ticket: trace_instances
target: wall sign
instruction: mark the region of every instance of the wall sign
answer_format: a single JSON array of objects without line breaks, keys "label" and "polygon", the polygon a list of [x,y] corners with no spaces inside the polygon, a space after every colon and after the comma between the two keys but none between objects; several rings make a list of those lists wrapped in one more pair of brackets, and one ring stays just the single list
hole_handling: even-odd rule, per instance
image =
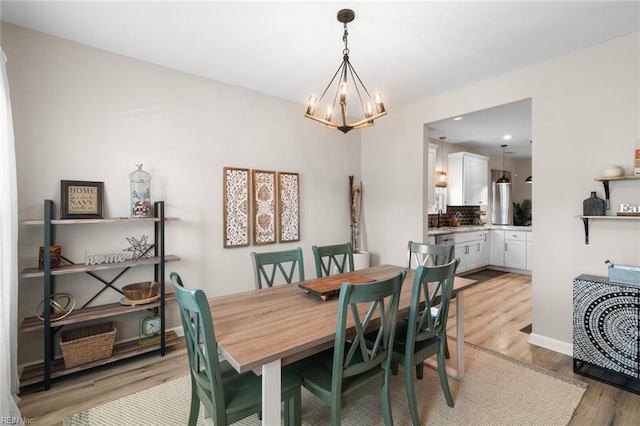
[{"label": "wall sign", "polygon": [[279,242],[291,242],[300,240],[299,220],[299,173],[278,172],[278,200],[279,206],[278,210],[279,226]]},{"label": "wall sign", "polygon": [[85,218],[94,219],[103,219],[103,200],[104,182],[82,181],[73,181],[61,180],[61,219],[81,219]]},{"label": "wall sign", "polygon": [[250,244],[249,235],[249,210],[250,206],[249,191],[250,176],[249,169],[243,169],[237,168],[223,167],[223,218],[224,216],[223,243],[224,247],[236,247],[247,246]]}]

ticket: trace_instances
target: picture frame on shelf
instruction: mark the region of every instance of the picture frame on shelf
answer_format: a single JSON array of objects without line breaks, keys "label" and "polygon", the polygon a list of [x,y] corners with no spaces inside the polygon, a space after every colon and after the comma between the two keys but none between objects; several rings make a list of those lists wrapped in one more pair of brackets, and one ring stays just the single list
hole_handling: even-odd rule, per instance
[{"label": "picture frame on shelf", "polygon": [[104,182],[85,181],[61,180],[61,219],[104,219],[103,209]]}]

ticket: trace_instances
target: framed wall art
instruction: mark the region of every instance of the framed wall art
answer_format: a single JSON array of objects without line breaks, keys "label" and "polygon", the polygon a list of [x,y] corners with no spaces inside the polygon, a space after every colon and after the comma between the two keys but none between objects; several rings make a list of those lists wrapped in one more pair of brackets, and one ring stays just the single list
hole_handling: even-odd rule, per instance
[{"label": "framed wall art", "polygon": [[250,219],[249,211],[250,205],[250,194],[249,190],[250,180],[250,169],[223,167],[223,224],[224,228],[223,237],[223,243],[224,247],[240,247],[249,245]]},{"label": "framed wall art", "polygon": [[291,242],[300,240],[299,218],[299,173],[278,172],[278,212],[279,234],[279,242]]},{"label": "framed wall art", "polygon": [[61,219],[103,219],[103,203],[104,183],[91,181],[79,181],[61,180]]},{"label": "framed wall art", "polygon": [[253,208],[253,244],[257,245],[276,243],[276,172],[272,171],[252,170]]}]

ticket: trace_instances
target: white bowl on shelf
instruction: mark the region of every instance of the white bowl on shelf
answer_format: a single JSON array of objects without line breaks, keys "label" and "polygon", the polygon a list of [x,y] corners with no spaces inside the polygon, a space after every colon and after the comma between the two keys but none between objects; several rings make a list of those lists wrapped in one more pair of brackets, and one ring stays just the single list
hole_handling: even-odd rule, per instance
[{"label": "white bowl on shelf", "polygon": [[624,175],[624,169],[619,166],[613,165],[604,168],[602,173],[604,177],[619,177]]}]

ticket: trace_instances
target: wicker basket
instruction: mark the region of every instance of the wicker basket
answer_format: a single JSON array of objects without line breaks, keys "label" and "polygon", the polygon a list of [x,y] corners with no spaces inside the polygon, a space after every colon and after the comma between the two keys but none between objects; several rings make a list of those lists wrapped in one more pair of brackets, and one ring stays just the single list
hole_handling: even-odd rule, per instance
[{"label": "wicker basket", "polygon": [[60,344],[66,368],[70,368],[101,359],[107,358],[111,356],[114,344],[116,331],[113,323],[109,322],[61,332]]}]

